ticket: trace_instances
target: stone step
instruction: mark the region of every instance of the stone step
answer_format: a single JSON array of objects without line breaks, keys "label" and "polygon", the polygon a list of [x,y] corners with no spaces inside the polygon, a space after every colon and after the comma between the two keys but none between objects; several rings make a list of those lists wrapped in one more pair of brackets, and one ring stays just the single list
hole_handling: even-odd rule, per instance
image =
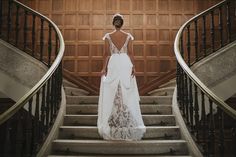
[{"label": "stone step", "polygon": [[[191,157],[192,156],[182,155],[173,155],[175,156],[167,155],[109,155],[109,157]],[[108,157],[107,155],[50,155],[47,157]]]},{"label": "stone step", "polygon": [[160,87],[159,85],[159,88],[169,87],[173,87],[176,86],[176,79],[173,79],[168,82],[164,84],[163,83]]},{"label": "stone step", "polygon": [[[74,103],[71,104],[67,103],[68,107],[70,105],[76,105],[74,106],[79,105],[77,106],[83,105],[87,105],[88,106],[93,105],[97,106],[99,104],[97,103],[79,103],[81,104],[77,103],[73,104]],[[172,104],[163,104],[149,103],[140,103],[140,106],[144,106],[153,105],[158,105],[169,106]]]},{"label": "stone step", "polygon": [[175,87],[166,87],[162,88],[156,89],[148,93],[150,96],[168,96],[166,95],[171,96],[172,96],[174,91]]},{"label": "stone step", "polygon": [[122,154],[126,155],[131,154],[136,155],[134,154],[145,155],[167,155],[171,154],[178,155],[184,155],[188,154],[187,146],[186,141],[182,140],[152,140],[130,141],[117,141],[95,140],[67,140],[62,139],[58,140],[54,140],[52,145],[53,147],[53,154],[63,154],[61,153],[68,155],[84,155],[82,154],[91,155],[96,155],[101,154],[105,155],[114,154]]},{"label": "stone step", "polygon": [[[97,115],[65,115],[64,118],[64,125],[69,126],[96,126],[97,124]],[[142,115],[144,122],[145,125],[148,126],[172,126],[176,125],[175,120],[175,119],[174,115]]]},{"label": "stone step", "polygon": [[[98,110],[98,105],[67,105],[66,108],[66,113],[69,114],[97,114]],[[172,114],[172,106],[170,105],[142,105],[140,106],[142,114]]]},{"label": "stone step", "polygon": [[[141,99],[140,103],[147,104],[172,104],[172,96],[141,96],[140,99]],[[65,97],[67,98],[67,104],[79,104],[98,103],[98,96],[69,96]]]},{"label": "stone step", "polygon": [[65,79],[63,79],[63,83],[64,87],[72,87],[77,88],[79,87],[75,84]]},{"label": "stone step", "polygon": [[85,96],[89,94],[89,92],[85,91],[85,90],[73,87],[65,87],[65,91],[66,95],[71,96]]},{"label": "stone step", "polygon": [[[59,139],[101,139],[101,138],[98,133],[98,128],[95,126],[61,126],[60,129],[59,135]],[[160,127],[156,126],[152,126],[150,127],[146,127],[146,132],[144,135],[143,139],[180,139],[180,134],[179,127],[177,126],[162,126]]]}]

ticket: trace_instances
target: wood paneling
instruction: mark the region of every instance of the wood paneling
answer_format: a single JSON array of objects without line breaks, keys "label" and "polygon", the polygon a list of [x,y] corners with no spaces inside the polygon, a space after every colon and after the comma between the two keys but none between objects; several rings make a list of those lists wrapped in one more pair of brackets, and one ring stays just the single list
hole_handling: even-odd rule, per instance
[{"label": "wood paneling", "polygon": [[35,0],[35,4],[30,0],[25,0],[25,3],[30,5],[40,12],[50,17],[60,28],[64,36],[66,47],[64,61],[64,68],[72,74],[72,77],[80,77],[87,81],[90,85],[99,87],[100,78],[99,73],[102,67],[103,54],[104,48],[104,42],[101,40],[105,33],[113,30],[112,24],[112,15],[118,12],[124,15],[125,21],[124,30],[133,34],[134,38],[133,46],[135,57],[135,62],[137,70],[137,78],[139,86],[143,86],[148,82],[174,69],[176,64],[173,48],[173,42],[176,34],[180,26],[188,19],[197,13],[205,9],[219,1],[220,0]]}]

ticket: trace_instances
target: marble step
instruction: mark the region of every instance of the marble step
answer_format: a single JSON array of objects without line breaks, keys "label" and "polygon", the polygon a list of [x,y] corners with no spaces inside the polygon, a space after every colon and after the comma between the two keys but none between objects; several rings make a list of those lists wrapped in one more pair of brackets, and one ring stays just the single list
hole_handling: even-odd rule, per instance
[{"label": "marble step", "polygon": [[[64,116],[64,125],[69,126],[96,126],[97,124],[97,115],[69,115],[69,114]],[[176,125],[175,120],[175,119],[174,115],[142,115],[144,122],[145,125],[148,126],[172,126]]]},{"label": "marble step", "polygon": [[176,86],[176,79],[173,79],[168,82],[159,86],[159,88],[169,87],[173,87]]},{"label": "marble step", "polygon": [[175,87],[166,87],[162,88],[156,89],[148,93],[150,96],[172,96],[174,91]]},{"label": "marble step", "polygon": [[[140,99],[141,99],[140,103],[143,104],[172,104],[172,96],[141,96]],[[69,96],[65,97],[67,98],[67,104],[79,104],[98,103],[98,96]]]},{"label": "marble step", "polygon": [[66,95],[71,96],[85,96],[89,94],[89,92],[85,91],[85,90],[73,87],[65,87],[65,91]]},{"label": "marble step", "polygon": [[[66,108],[66,113],[69,114],[97,114],[98,110],[98,105],[67,105]],[[142,105],[140,106],[142,114],[172,114],[172,106],[170,105]]]},{"label": "marble step", "polygon": [[105,155],[114,154],[122,154],[126,155],[131,154],[136,155],[134,154],[145,155],[166,155],[170,154],[181,155],[186,155],[188,154],[187,145],[186,141],[182,140],[152,140],[130,141],[118,141],[96,140],[71,140],[61,139],[59,140],[54,140],[52,145],[53,147],[53,154],[57,154],[78,155],[84,155],[82,154],[91,155],[96,155],[101,154]]},{"label": "marble step", "polygon": [[75,84],[65,79],[63,79],[63,83],[64,87],[72,87],[77,88],[79,87]]},{"label": "marble step", "polygon": [[[98,133],[98,128],[95,126],[61,126],[59,130],[60,130],[59,135],[59,139],[101,139],[101,138]],[[146,127],[146,132],[144,135],[143,139],[180,139],[180,131],[178,126],[160,126],[162,127],[154,126],[153,126]]]},{"label": "marble step", "polygon": [[104,155],[50,155],[47,157],[190,157],[192,156],[184,155],[173,155],[175,156],[169,155],[134,155],[136,156],[130,155],[108,155],[110,156]]}]

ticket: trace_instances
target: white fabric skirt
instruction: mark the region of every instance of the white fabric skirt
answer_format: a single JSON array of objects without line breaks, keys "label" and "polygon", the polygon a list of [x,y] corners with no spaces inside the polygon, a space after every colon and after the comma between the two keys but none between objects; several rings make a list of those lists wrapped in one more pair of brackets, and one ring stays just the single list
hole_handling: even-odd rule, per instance
[{"label": "white fabric skirt", "polygon": [[136,78],[131,76],[132,68],[132,64],[129,57],[125,52],[120,54],[113,54],[110,58],[108,64],[108,68],[107,75],[101,77],[100,91],[98,109],[98,119],[97,123],[100,136],[107,140],[140,140],[147,129],[144,125],[140,109],[139,101],[140,101],[136,80]]}]

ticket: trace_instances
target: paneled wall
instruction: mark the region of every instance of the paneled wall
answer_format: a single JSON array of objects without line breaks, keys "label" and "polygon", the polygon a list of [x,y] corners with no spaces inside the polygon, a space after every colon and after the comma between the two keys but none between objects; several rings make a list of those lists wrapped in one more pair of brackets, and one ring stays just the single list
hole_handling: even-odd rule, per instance
[{"label": "paneled wall", "polygon": [[99,87],[100,79],[99,72],[101,71],[103,58],[104,44],[102,38],[106,32],[109,32],[113,30],[112,21],[112,15],[116,13],[120,13],[124,15],[125,20],[123,29],[133,35],[135,39],[133,46],[135,57],[135,64],[137,72],[138,85],[140,86],[145,84],[155,78],[158,77],[175,68],[176,63],[173,51],[173,42],[179,27],[188,19],[197,13],[205,9],[214,4],[220,0],[135,0],[40,0],[32,1],[29,0],[25,3],[28,3],[44,14],[50,17],[59,27],[63,33],[66,45],[65,57],[64,58],[64,68],[70,72],[72,77],[82,77],[92,85]]}]

